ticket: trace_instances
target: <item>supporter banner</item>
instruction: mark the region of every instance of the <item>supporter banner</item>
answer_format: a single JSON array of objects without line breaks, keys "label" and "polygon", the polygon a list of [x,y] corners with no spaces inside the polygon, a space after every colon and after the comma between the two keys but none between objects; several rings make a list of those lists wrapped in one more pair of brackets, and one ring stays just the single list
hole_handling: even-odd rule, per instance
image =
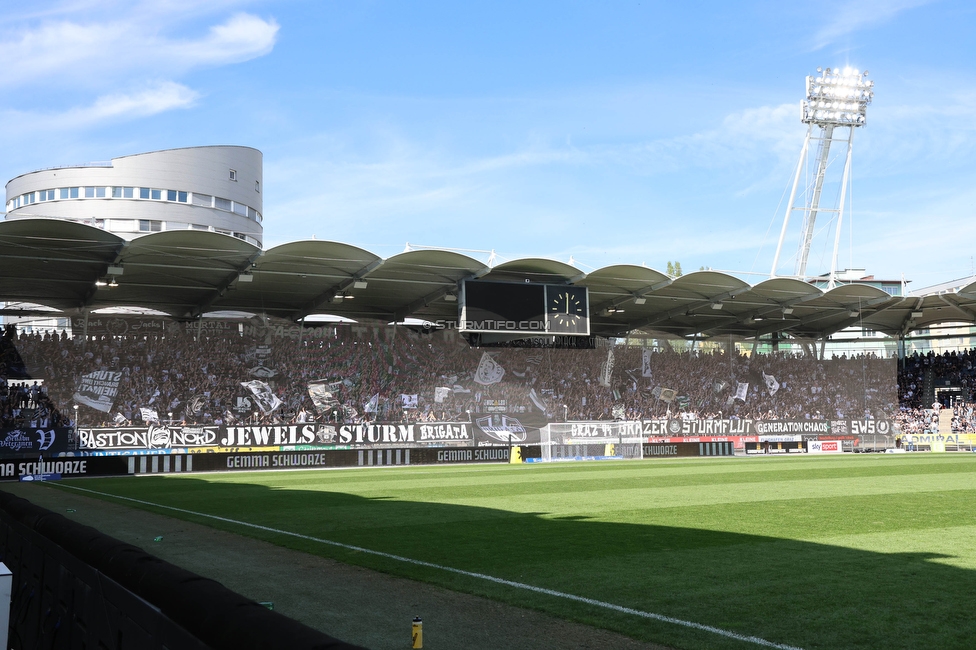
[{"label": "supporter banner", "polygon": [[888,435],[893,433],[893,427],[888,420],[714,420],[704,419],[690,420],[673,419],[669,420],[643,420],[643,432],[645,436],[661,437],[724,436],[794,434],[798,433],[809,439],[855,440],[865,435]]},{"label": "supporter banner", "polygon": [[249,426],[222,427],[219,444],[223,447],[310,445],[347,445],[351,447],[363,447],[379,445],[393,445],[416,444],[435,446],[481,443],[475,439],[471,423],[436,422],[438,423],[324,425],[320,424]]},{"label": "supporter banner", "polygon": [[96,371],[81,376],[77,389],[73,397],[74,401],[106,413],[110,411],[117,395],[118,388],[123,373],[114,371]]},{"label": "supporter banner", "polygon": [[769,434],[809,434],[813,433],[820,434],[825,434],[830,432],[830,422],[825,420],[758,420],[754,421],[754,431],[760,435]]},{"label": "supporter banner", "polygon": [[36,457],[41,453],[53,454],[66,451],[68,447],[68,439],[71,433],[71,428],[62,428],[9,427],[0,429],[0,457],[19,456],[32,456]]},{"label": "supporter banner", "polygon": [[517,416],[502,414],[491,414],[480,417],[473,415],[476,435],[476,442],[479,446],[488,445],[526,444],[531,445],[540,444],[541,440],[539,429],[547,424],[544,414],[534,413],[521,413]]},{"label": "supporter banner", "polygon": [[507,399],[486,399],[482,401],[482,407],[485,412],[490,413],[507,413],[508,409]]},{"label": "supporter banner", "polygon": [[83,450],[128,450],[180,448],[187,447],[208,447],[217,445],[220,427],[216,426],[150,426],[146,427],[89,428],[80,428],[78,432],[78,449]]},{"label": "supporter banner", "polygon": [[[103,335],[120,336],[130,334],[165,333],[168,328],[179,327],[177,323],[159,318],[108,316],[89,316],[87,324],[87,334],[92,335]],[[86,331],[85,316],[72,316],[71,321],[73,335],[82,335]]]},{"label": "supporter banner", "polygon": [[[184,324],[160,318],[117,316],[89,316],[87,324],[87,334],[92,335],[109,335],[113,336],[138,335],[183,331],[194,334],[201,333],[207,336],[225,334],[242,335],[252,338],[264,339],[285,338],[293,339],[306,338],[320,338],[331,335],[334,331],[334,326],[304,327],[300,324],[281,322],[270,323],[258,318],[248,320],[236,319],[205,319]],[[85,317],[71,317],[71,325],[74,335],[80,335],[86,331]]]},{"label": "supporter banner", "polygon": [[[643,429],[641,422],[608,422],[575,422],[569,423],[569,431],[563,431],[560,435],[565,439],[610,438],[617,438],[621,437],[628,438],[641,437]],[[560,429],[566,425],[559,425]]]},{"label": "supporter banner", "polygon": [[644,420],[643,425],[643,433],[647,436],[668,436],[672,437],[683,436],[743,435],[750,435],[755,433],[754,422],[750,420],[728,419],[709,419],[687,420],[675,419],[663,420]]},{"label": "supporter banner", "polygon": [[886,420],[849,420],[849,433],[855,435],[888,435],[893,433],[891,423]]}]

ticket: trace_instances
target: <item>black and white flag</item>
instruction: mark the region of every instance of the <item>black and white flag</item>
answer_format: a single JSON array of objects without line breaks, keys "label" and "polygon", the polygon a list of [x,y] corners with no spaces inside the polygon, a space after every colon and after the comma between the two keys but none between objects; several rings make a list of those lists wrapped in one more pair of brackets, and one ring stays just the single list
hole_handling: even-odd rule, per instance
[{"label": "black and white flag", "polygon": [[282,405],[283,402],[276,396],[268,384],[259,380],[253,380],[246,382],[240,382],[242,386],[248,389],[251,393],[256,404],[261,411],[265,413],[271,413]]}]

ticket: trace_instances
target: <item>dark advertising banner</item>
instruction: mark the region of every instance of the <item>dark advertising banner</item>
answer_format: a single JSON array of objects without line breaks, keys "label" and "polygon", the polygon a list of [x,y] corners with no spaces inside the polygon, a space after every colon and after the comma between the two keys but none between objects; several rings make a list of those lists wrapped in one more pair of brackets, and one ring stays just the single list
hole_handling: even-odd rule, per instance
[{"label": "dark advertising banner", "polygon": [[719,456],[734,456],[734,446],[731,441],[705,443],[695,442],[659,443],[644,443],[643,450],[643,458],[680,457]]},{"label": "dark advertising banner", "polygon": [[32,456],[36,457],[40,454],[56,454],[68,450],[68,442],[71,432],[71,428],[6,427],[8,428],[0,428],[0,458],[20,456]]},{"label": "dark advertising banner", "polygon": [[128,459],[121,457],[80,457],[76,458],[64,457],[14,461],[0,458],[0,479],[11,480],[28,480],[32,477],[45,475],[57,478],[69,478],[87,476],[104,476],[123,475],[128,473]]},{"label": "dark advertising banner", "polygon": [[218,453],[194,455],[192,462],[193,471],[280,470],[286,469],[350,467],[364,466],[477,463],[509,463],[509,447],[495,448],[468,447],[464,448],[404,448],[312,451],[241,453]]}]

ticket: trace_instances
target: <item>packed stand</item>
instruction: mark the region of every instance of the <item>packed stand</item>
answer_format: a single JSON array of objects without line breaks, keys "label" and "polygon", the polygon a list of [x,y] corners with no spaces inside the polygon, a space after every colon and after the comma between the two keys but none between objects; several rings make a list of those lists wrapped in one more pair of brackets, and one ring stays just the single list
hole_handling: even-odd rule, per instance
[{"label": "packed stand", "polygon": [[[9,341],[31,381],[39,381],[39,388],[27,404],[50,419],[51,426],[68,424],[80,378],[95,371],[120,372],[117,393],[109,413],[82,405],[78,413],[79,426],[141,426],[143,409],[154,412],[160,420],[183,424],[266,424],[316,421],[345,422],[382,421],[466,421],[486,413],[542,413],[550,420],[597,420],[657,418],[828,419],[891,417],[897,409],[896,361],[868,355],[820,360],[787,354],[749,356],[722,352],[694,353],[611,345],[599,339],[596,349],[510,348],[473,348],[455,331],[426,331],[383,325],[327,325],[293,336],[275,336],[272,328],[252,328],[244,322],[234,335],[194,333],[192,329],[168,325],[164,332],[145,335],[98,335],[70,338],[64,334],[10,333]],[[0,388],[4,427],[24,418],[24,400],[5,386]],[[281,404],[264,410],[242,382],[261,381]],[[501,380],[487,385],[475,381],[485,352],[502,371]],[[317,409],[307,390],[313,382],[326,385],[332,406]],[[19,361],[4,358],[10,369]]]}]

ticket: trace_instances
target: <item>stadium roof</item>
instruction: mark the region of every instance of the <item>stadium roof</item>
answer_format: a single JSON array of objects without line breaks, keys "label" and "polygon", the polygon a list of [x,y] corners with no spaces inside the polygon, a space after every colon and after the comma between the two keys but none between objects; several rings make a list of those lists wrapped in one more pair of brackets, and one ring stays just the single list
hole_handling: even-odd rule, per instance
[{"label": "stadium roof", "polygon": [[23,219],[0,222],[0,301],[36,303],[70,315],[112,307],[138,307],[156,310],[186,321],[217,310],[261,313],[296,320],[317,313],[356,319],[399,321],[409,317],[431,320],[457,320],[459,283],[466,279],[521,282],[527,281],[586,286],[590,294],[591,333],[607,337],[638,329],[677,335],[753,337],[778,331],[799,338],[818,339],[854,325],[898,336],[942,322],[976,323],[976,282],[945,294],[920,297],[895,297],[867,284],[844,284],[825,292],[804,281],[779,277],[751,285],[733,276],[715,271],[692,272],[677,279],[638,265],[614,265],[586,273],[570,265],[546,259],[520,259],[492,267],[471,257],[444,250],[409,251],[386,259],[348,244],[318,240],[291,242],[264,251],[240,239],[217,233],[189,230],[154,233],[128,241],[98,228],[57,219]]}]

